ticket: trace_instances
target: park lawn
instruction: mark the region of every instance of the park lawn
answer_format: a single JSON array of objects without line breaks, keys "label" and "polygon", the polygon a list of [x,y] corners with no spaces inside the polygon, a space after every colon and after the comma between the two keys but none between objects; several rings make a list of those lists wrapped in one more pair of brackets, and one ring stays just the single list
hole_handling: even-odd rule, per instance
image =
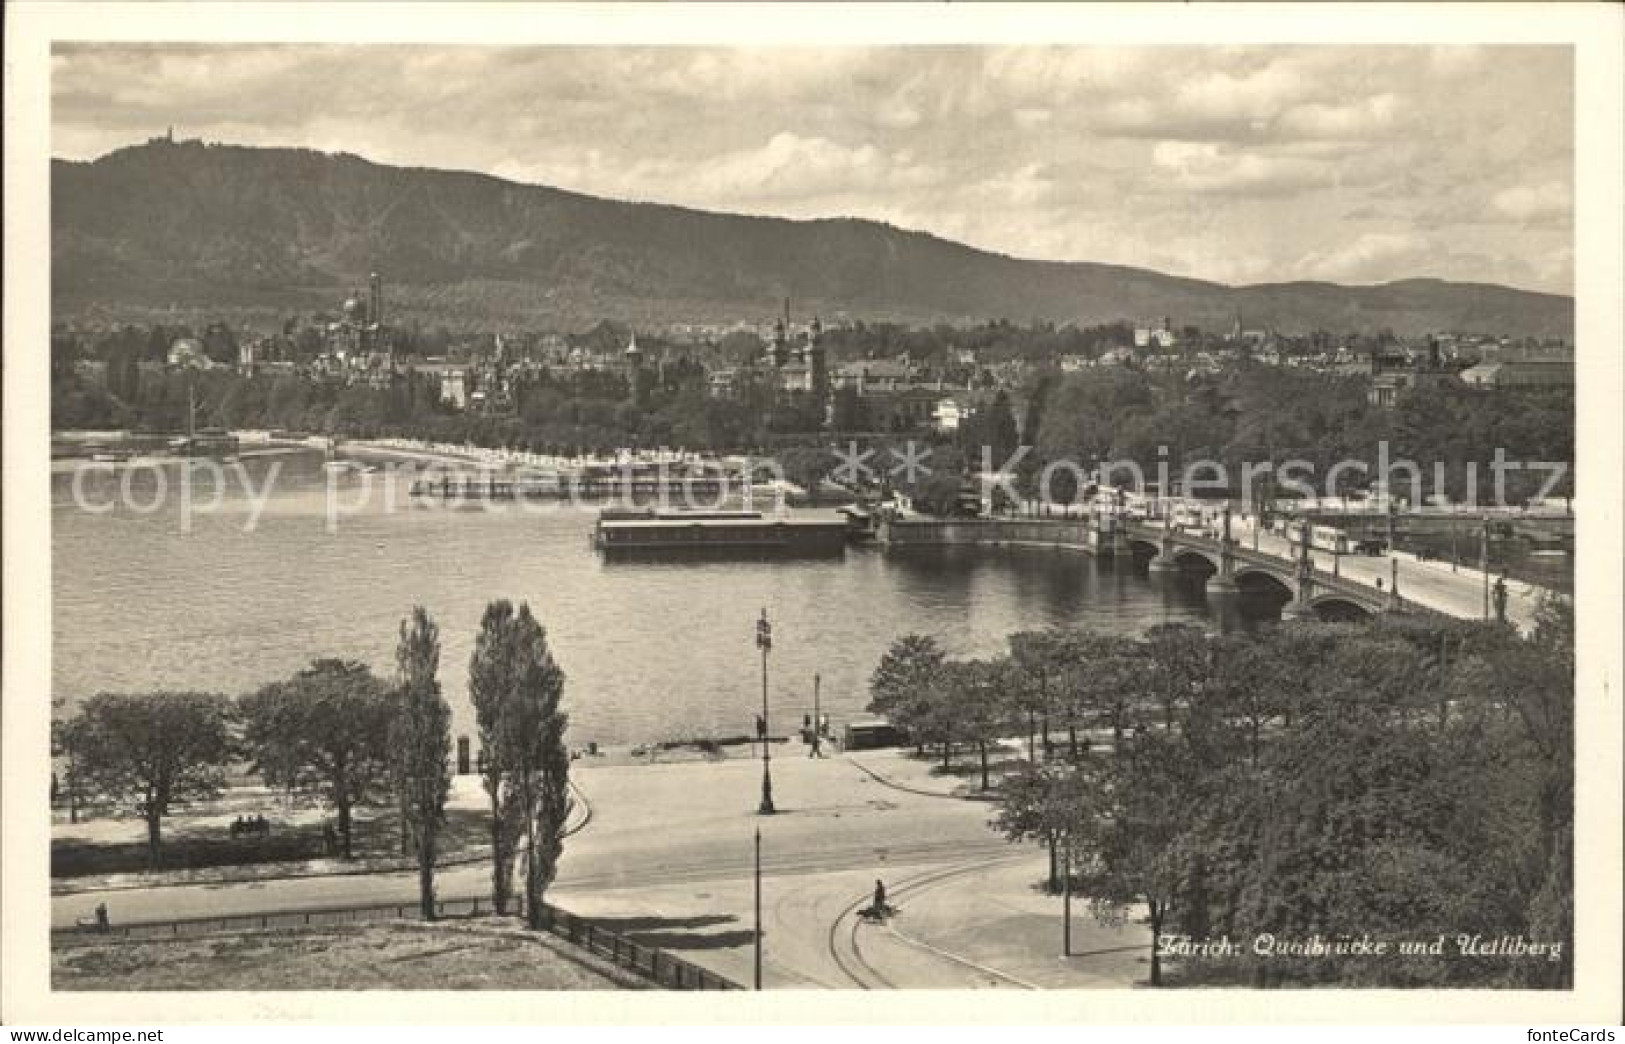
[{"label": "park lawn", "polygon": [[84,941],[79,936],[52,944],[52,989],[61,991],[226,990],[362,990],[368,989],[501,990],[601,990],[649,987],[628,973],[549,935],[524,931],[512,919],[480,918],[451,922],[400,921],[330,927],[227,932],[181,939]]},{"label": "park lawn", "polygon": [[[335,867],[362,866],[375,869],[416,864],[401,852],[398,809],[366,805],[356,810],[353,832],[353,862],[340,861],[326,851],[322,824],[331,821],[332,812],[321,804],[305,801],[293,806],[269,798],[264,788],[232,788],[216,800],[185,809],[164,820],[158,872],[176,872],[273,864],[295,865],[324,859]],[[112,875],[154,873],[146,843],[145,822],[134,816],[112,817],[102,815],[77,824],[55,823],[51,846],[51,877],[60,881],[79,879],[85,887],[105,886]],[[442,863],[488,853],[490,835],[489,814],[476,781],[460,777],[439,843]],[[231,837],[230,823],[245,812],[267,816],[271,830],[263,837]]]},{"label": "park lawn", "polygon": [[[273,820],[268,836],[253,838],[232,838],[227,828],[211,824],[196,826],[179,817],[166,823],[159,858],[159,871],[279,863],[295,863],[333,857],[326,853],[320,823]],[[53,878],[70,878],[152,871],[149,850],[143,840],[106,842],[53,839],[51,849]],[[410,856],[401,853],[399,815],[394,809],[367,808],[358,812],[353,828],[353,852],[356,860],[415,866]],[[440,843],[442,861],[488,852],[490,833],[489,812],[449,808]]]}]

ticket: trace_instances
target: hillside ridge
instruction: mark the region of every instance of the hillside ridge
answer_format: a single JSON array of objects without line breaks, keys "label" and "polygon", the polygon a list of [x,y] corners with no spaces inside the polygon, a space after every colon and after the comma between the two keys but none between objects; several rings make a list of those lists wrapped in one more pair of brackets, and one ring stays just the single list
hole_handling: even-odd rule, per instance
[{"label": "hillside ridge", "polygon": [[258,318],[331,308],[372,269],[384,273],[395,318],[463,325],[575,328],[606,317],[638,323],[750,321],[773,314],[788,297],[798,314],[918,323],[1040,320],[1081,325],[1167,316],[1176,324],[1227,331],[1235,320],[1288,333],[1390,329],[1404,336],[1439,330],[1572,339],[1573,298],[1481,283],[1459,283],[1419,276],[1368,287],[1303,280],[1233,286],[1116,264],[1022,259],[880,222],[846,216],[799,219],[731,214],[654,201],[620,201],[468,171],[390,166],[345,152],[156,141],[115,150],[93,161],[52,160],[52,299],[54,318],[140,319],[161,311]]}]

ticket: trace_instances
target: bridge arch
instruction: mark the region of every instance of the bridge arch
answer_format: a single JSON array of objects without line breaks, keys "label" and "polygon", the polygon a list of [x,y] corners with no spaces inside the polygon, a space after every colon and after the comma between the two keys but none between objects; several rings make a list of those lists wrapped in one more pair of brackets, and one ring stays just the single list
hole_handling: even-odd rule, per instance
[{"label": "bridge arch", "polygon": [[1131,551],[1137,556],[1154,556],[1160,553],[1160,547],[1156,542],[1146,539],[1130,537],[1128,543]]},{"label": "bridge arch", "polygon": [[1373,614],[1372,608],[1352,598],[1339,594],[1326,594],[1311,600],[1310,605],[1319,619],[1328,622],[1360,622],[1369,619]]},{"label": "bridge arch", "polygon": [[1277,594],[1289,599],[1294,597],[1295,591],[1289,578],[1277,571],[1250,565],[1238,566],[1233,578],[1242,591],[1267,592]]},{"label": "bridge arch", "polygon": [[1174,560],[1182,569],[1205,572],[1217,572],[1220,568],[1220,563],[1215,555],[1211,555],[1204,551],[1185,547],[1176,547],[1174,554]]}]

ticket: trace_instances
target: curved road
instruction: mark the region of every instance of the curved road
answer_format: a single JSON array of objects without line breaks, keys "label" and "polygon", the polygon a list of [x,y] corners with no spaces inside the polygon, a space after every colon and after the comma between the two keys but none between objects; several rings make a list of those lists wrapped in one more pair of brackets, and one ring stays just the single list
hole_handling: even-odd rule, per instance
[{"label": "curved road", "polygon": [[[773,768],[779,815],[755,815],[761,768],[752,761],[580,768],[575,777],[594,808],[591,826],[569,840],[550,897],[572,912],[609,921],[609,926],[748,984],[751,970],[753,833],[759,826],[763,837],[764,944],[767,986],[851,987],[852,979],[829,944],[831,925],[851,925],[854,896],[865,902],[878,875],[900,899],[933,883],[948,888],[957,875],[1012,857],[1012,846],[986,825],[993,806],[894,789],[842,757],[776,759]],[[52,899],[52,925],[69,926],[105,901],[115,922],[298,911],[326,907],[414,901],[417,885],[412,871],[84,893]],[[895,985],[965,984],[974,973],[891,932],[860,930],[862,947],[875,968],[903,967],[911,977]],[[482,863],[442,870],[436,888],[442,898],[483,895],[489,892],[489,866]],[[890,984],[890,973],[877,975],[877,985]]]}]

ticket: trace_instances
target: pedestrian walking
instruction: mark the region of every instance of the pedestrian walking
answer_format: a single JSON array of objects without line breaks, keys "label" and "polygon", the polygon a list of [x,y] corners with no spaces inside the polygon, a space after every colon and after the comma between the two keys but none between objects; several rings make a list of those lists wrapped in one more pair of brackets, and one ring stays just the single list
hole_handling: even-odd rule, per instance
[{"label": "pedestrian walking", "polygon": [[101,933],[106,933],[110,931],[110,919],[108,909],[105,902],[101,902],[95,907],[96,930]]},{"label": "pedestrian walking", "polygon": [[882,880],[876,878],[873,896],[873,910],[877,916],[882,916],[888,912],[886,889]]}]

